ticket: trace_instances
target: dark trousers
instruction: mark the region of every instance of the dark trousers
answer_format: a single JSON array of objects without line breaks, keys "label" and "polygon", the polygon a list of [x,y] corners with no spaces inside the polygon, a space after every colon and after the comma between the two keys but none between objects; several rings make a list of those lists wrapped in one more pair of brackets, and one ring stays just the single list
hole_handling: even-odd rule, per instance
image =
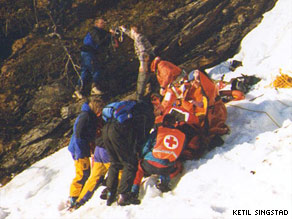
[{"label": "dark trousers", "polygon": [[[108,171],[107,186],[108,190],[112,193],[124,194],[131,191],[131,190],[137,169],[137,159],[135,147],[135,139],[133,127],[131,120],[127,120],[122,124],[115,122],[111,122],[106,124],[102,130],[102,134],[104,143],[109,155],[111,164]],[[121,181],[118,188],[118,176],[119,170],[123,170],[122,174]]]},{"label": "dark trousers", "polygon": [[157,174],[159,175],[168,176],[177,171],[177,166],[173,165],[172,166],[158,167],[152,164],[147,160],[142,160],[141,162],[141,166],[144,171],[147,175]]},{"label": "dark trousers", "polygon": [[78,82],[78,86],[83,89],[86,89],[90,84],[90,82],[97,84],[101,83],[99,82],[102,70],[101,69],[101,64],[97,61],[97,57],[93,54],[89,52],[87,52],[81,51],[81,77]]},{"label": "dark trousers", "polygon": [[181,162],[177,161],[172,165],[170,166],[164,166],[156,162],[151,161],[147,160],[141,160],[139,163],[138,170],[135,177],[133,185],[134,184],[140,186],[142,179],[145,175],[148,176],[154,174],[165,176],[170,178],[171,179],[178,175],[182,170],[182,166]]}]

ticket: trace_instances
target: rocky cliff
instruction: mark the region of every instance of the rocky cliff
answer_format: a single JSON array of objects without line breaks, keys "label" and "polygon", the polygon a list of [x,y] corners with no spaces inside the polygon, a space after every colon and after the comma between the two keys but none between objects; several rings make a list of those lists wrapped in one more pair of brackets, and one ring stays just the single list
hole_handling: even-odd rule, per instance
[{"label": "rocky cliff", "polygon": [[[1,53],[0,60],[1,65],[0,86],[0,176],[2,185],[8,182],[13,176],[37,161],[63,147],[67,146],[71,133],[72,124],[82,102],[77,102],[71,98],[80,70],[80,58],[79,49],[83,38],[95,17],[103,16],[107,21],[108,28],[120,25],[129,25],[134,23],[143,27],[143,32],[155,47],[155,53],[165,59],[181,66],[187,71],[197,68],[204,68],[211,67],[233,56],[239,48],[242,38],[260,22],[263,14],[274,6],[276,0],[179,0],[147,1],[127,0],[123,1],[113,0],[51,0],[11,1],[0,0],[0,49]],[[135,58],[132,41],[124,35],[124,39],[117,50],[112,49],[107,60],[103,89],[106,93],[108,100],[121,98],[135,89],[135,83],[137,76],[138,63]]]}]

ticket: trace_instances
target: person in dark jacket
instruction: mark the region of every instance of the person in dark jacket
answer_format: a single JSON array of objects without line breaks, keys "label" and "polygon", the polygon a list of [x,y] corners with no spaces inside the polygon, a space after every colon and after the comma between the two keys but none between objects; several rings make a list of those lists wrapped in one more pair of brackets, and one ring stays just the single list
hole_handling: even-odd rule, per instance
[{"label": "person in dark jacket", "polygon": [[104,66],[103,65],[107,56],[108,50],[111,43],[111,34],[113,34],[113,30],[108,31],[104,30],[106,22],[101,18],[99,18],[94,21],[94,26],[92,27],[84,38],[82,47],[81,48],[81,78],[79,79],[76,91],[74,92],[74,96],[78,98],[82,98],[85,93],[86,88],[90,85],[90,82],[92,82],[91,87],[91,95],[101,95],[102,93],[100,89],[100,78],[103,73]]},{"label": "person in dark jacket", "polygon": [[[116,195],[118,195],[118,199],[117,201],[118,205],[139,204],[140,200],[135,200],[131,195],[131,189],[137,169],[138,162],[137,154],[139,154],[139,149],[138,145],[142,145],[144,141],[148,138],[149,133],[154,123],[153,106],[149,100],[148,104],[142,101],[136,103],[132,110],[133,117],[126,120],[122,123],[120,123],[116,120],[111,120],[106,123],[102,130],[102,134],[104,143],[109,155],[111,164],[108,173],[106,184],[108,192],[107,205],[110,206],[116,199]],[[123,170],[121,179],[119,184],[118,177],[119,170]]]},{"label": "person in dark jacket", "polygon": [[95,139],[97,136],[99,130],[100,132],[103,122],[101,116],[102,109],[104,105],[102,101],[95,97],[91,97],[90,101],[83,104],[81,108],[81,112],[76,119],[74,124],[73,131],[70,142],[68,148],[71,154],[74,161],[75,167],[76,175],[71,184],[70,188],[69,203],[69,207],[74,207],[84,185],[88,178],[90,174],[90,165],[91,147],[94,147],[95,143]]}]

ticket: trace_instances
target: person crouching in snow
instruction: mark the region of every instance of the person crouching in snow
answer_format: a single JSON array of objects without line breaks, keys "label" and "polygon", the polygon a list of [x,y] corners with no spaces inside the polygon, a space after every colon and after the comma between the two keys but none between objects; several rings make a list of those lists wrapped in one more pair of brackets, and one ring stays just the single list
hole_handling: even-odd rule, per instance
[{"label": "person crouching in snow", "polygon": [[75,206],[73,206],[74,210],[85,204],[92,196],[95,191],[103,182],[105,178],[105,176],[109,168],[110,164],[110,162],[108,154],[105,148],[97,146],[95,148],[93,160],[94,160],[93,165],[90,176],[86,182],[76,202]]},{"label": "person crouching in snow", "polygon": [[[86,203],[92,196],[98,187],[105,183],[105,177],[108,171],[110,165],[110,161],[109,156],[102,142],[101,141],[99,141],[97,146],[96,146],[94,151],[92,168],[90,176],[86,182],[77,200],[75,206],[71,209],[77,209]],[[101,199],[106,199],[107,192],[107,188],[105,188],[100,196]],[[121,172],[120,170],[119,177],[119,181],[121,177]],[[102,138],[99,138],[99,140],[102,140]]]},{"label": "person crouching in snow", "polygon": [[95,145],[95,139],[99,130],[101,129],[103,124],[101,116],[102,111],[104,104],[100,99],[93,96],[89,101],[84,103],[81,108],[81,112],[76,119],[73,128],[73,133],[69,144],[68,149],[72,155],[74,162],[76,175],[71,184],[70,189],[70,193],[68,202],[69,208],[74,207],[76,201],[80,195],[82,189],[90,174],[90,163],[91,149],[91,145]]},{"label": "person crouching in snow", "polygon": [[157,174],[160,176],[156,186],[161,192],[167,192],[171,190],[169,184],[170,180],[179,174],[182,170],[182,163],[178,159],[186,143],[186,137],[184,133],[174,127],[175,119],[173,115],[169,114],[164,117],[163,125],[159,127],[153,132],[152,132],[147,141],[144,145],[142,151],[142,160],[139,161],[138,169],[136,175],[132,188],[132,192],[134,197],[138,198],[140,186],[142,179],[145,175]]}]

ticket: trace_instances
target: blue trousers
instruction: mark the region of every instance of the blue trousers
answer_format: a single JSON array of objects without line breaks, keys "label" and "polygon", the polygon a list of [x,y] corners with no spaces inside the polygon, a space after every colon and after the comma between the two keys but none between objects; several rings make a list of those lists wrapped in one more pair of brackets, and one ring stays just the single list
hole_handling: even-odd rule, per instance
[{"label": "blue trousers", "polygon": [[97,60],[95,56],[92,53],[81,51],[81,81],[79,78],[78,85],[79,87],[84,88],[88,85],[91,81],[97,84],[99,80],[101,71],[100,65]]}]

